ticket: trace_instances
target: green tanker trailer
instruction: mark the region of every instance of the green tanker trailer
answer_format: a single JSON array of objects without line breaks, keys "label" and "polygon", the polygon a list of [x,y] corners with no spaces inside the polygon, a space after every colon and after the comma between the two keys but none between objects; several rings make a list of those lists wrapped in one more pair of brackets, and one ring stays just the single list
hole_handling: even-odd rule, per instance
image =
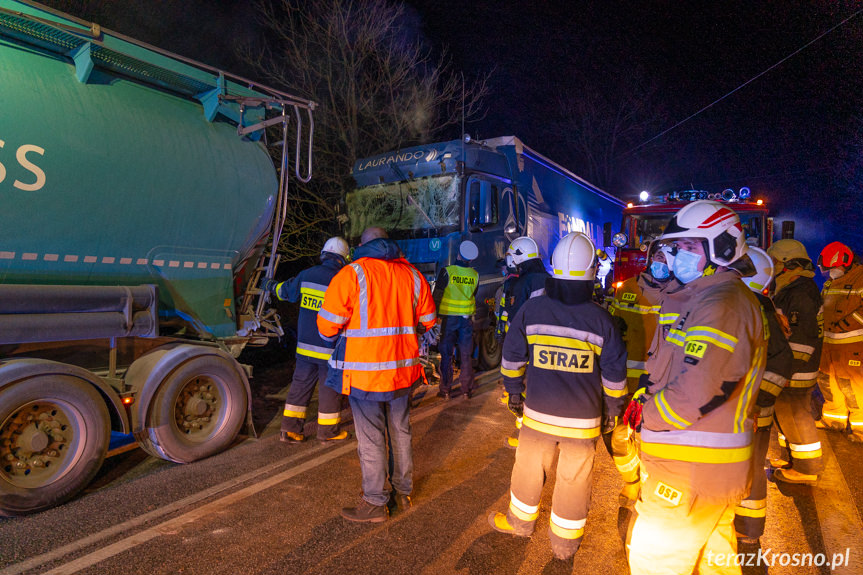
[{"label": "green tanker trailer", "polygon": [[[227,448],[250,419],[249,371],[234,359],[244,347],[280,333],[278,318],[257,286],[262,276],[272,276],[277,262],[270,251],[283,223],[289,171],[306,182],[311,173],[312,102],[279,92],[136,41],[31,2],[0,0],[0,347],[0,514],[17,515],[45,509],[72,497],[92,479],[107,453],[111,431],[131,434],[148,453],[175,462],[191,462]],[[267,128],[281,132],[282,162],[277,171],[263,142]]]}]

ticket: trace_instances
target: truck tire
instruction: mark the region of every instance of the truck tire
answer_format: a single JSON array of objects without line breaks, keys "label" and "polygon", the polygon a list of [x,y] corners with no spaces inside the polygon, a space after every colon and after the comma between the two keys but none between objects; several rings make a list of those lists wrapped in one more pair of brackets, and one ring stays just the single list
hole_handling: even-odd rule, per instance
[{"label": "truck tire", "polygon": [[51,374],[44,374],[26,378],[0,390],[0,515],[21,515],[41,511],[57,505],[71,498],[87,485],[99,470],[107,452],[110,436],[110,419],[107,407],[101,395],[91,384],[74,377]]},{"label": "truck tire", "polygon": [[499,342],[494,336],[494,330],[490,328],[480,332],[477,341],[478,348],[479,370],[486,371],[497,368],[500,364],[502,353],[502,342]]},{"label": "truck tire", "polygon": [[228,447],[237,436],[244,422],[247,409],[247,396],[244,384],[236,370],[226,359],[213,355],[204,355],[190,358],[171,371],[160,384],[151,402],[144,430],[136,435],[141,447],[151,455],[179,463],[189,463],[217,453]]}]

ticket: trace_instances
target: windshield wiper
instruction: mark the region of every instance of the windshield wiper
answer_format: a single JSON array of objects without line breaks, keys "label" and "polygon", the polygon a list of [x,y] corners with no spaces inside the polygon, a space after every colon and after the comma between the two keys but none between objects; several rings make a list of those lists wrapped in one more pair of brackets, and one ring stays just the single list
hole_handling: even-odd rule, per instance
[{"label": "windshield wiper", "polygon": [[420,205],[414,197],[408,193],[407,199],[409,203],[413,204],[417,209],[424,217],[435,231],[438,236],[440,235],[436,225],[435,224],[424,209]]}]

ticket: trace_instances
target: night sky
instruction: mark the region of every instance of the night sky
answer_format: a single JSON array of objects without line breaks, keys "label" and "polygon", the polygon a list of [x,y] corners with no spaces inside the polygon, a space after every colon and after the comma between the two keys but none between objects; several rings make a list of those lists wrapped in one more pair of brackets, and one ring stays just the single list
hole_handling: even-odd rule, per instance
[{"label": "night sky", "polygon": [[[641,131],[618,145],[613,181],[604,187],[625,200],[645,189],[653,193],[692,188],[714,191],[745,186],[767,200],[778,220],[795,219],[798,235],[812,251],[837,238],[863,250],[863,228],[858,223],[863,190],[863,14],[859,14],[727,98],[650,143],[644,143],[752,79],[863,8],[863,2],[784,0],[780,2],[725,1],[721,2],[615,1],[408,0],[408,26],[436,53],[446,48],[456,72],[464,72],[468,81],[491,70],[491,90],[484,119],[468,123],[464,131],[479,139],[514,134],[534,149],[586,177],[584,159],[569,142],[573,132],[561,120],[558,102],[593,92],[612,103],[636,94],[646,105],[649,119],[641,122]],[[255,37],[250,0],[237,0],[115,0],[104,26],[193,58],[243,74],[230,51],[230,41]],[[848,163],[857,164],[857,181],[849,177]],[[443,136],[459,138],[460,127]]]}]

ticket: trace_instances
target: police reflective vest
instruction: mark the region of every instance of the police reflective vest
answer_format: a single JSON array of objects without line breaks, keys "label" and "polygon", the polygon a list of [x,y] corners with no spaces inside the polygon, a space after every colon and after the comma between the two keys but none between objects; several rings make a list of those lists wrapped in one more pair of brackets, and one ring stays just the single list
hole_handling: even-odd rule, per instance
[{"label": "police reflective vest", "polygon": [[448,279],[438,311],[439,315],[460,316],[472,316],[475,311],[475,296],[479,279],[478,272],[472,268],[455,265],[445,267]]},{"label": "police reflective vest", "polygon": [[325,293],[330,282],[344,265],[344,261],[336,256],[325,256],[321,264],[304,270],[294,278],[286,282],[279,283],[276,287],[275,293],[280,300],[300,303],[300,308],[298,318],[296,355],[317,364],[325,362],[330,358],[334,344],[321,338],[317,328],[317,314],[323,302]]},{"label": "police reflective vest", "polygon": [[326,385],[344,394],[372,401],[390,401],[397,390],[405,389],[422,377],[422,366],[419,361],[416,325],[421,322],[428,330],[435,325],[436,315],[429,285],[422,275],[401,256],[398,245],[390,240],[381,238],[365,243],[354,251],[355,261],[343,268],[331,281],[318,316],[317,325],[322,337],[338,340],[329,363],[330,368]]},{"label": "police reflective vest", "polygon": [[687,492],[719,502],[736,503],[748,493],[750,480],[755,400],[765,367],[767,336],[760,304],[735,271],[721,271],[713,275],[696,279],[669,297],[667,292],[660,315],[669,301],[677,316],[648,365],[652,384],[648,391],[650,398],[644,405],[641,439],[641,461],[649,480],[645,487],[675,505],[680,502],[681,493]]}]

